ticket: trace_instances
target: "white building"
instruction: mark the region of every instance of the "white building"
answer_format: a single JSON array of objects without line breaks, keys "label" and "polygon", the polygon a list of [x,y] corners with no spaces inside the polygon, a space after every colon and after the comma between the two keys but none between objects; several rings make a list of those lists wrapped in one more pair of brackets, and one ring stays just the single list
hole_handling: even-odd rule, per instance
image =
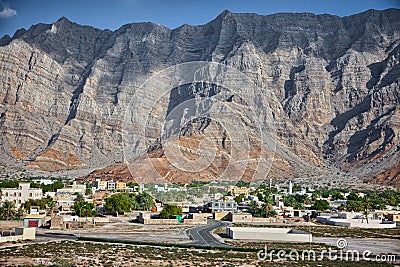
[{"label": "white building", "polygon": [[18,188],[1,188],[0,191],[1,199],[1,203],[2,205],[5,201],[9,201],[14,203],[17,208],[21,207],[21,205],[25,203],[28,199],[34,199],[34,200],[43,198],[43,194],[42,189],[38,188],[30,188],[30,183],[26,182],[27,183],[21,182]]},{"label": "white building", "polygon": [[54,180],[48,179],[36,179],[31,181],[35,182],[34,183],[46,185],[50,185],[54,183]]},{"label": "white building", "polygon": [[74,181],[72,185],[59,189],[57,189],[57,196],[67,195],[71,195],[79,193],[79,194],[84,195],[86,191],[86,185],[82,184],[78,184]]},{"label": "white building", "polygon": [[212,212],[237,212],[238,208],[238,204],[234,201],[223,201],[219,200],[217,201],[213,201],[210,203],[209,204],[209,208],[211,211]]},{"label": "white building", "polygon": [[113,191],[111,190],[116,190],[116,182],[112,180],[111,180],[107,182],[107,190]]},{"label": "white building", "polygon": [[321,216],[317,216],[317,222],[323,223],[336,226],[352,227],[365,228],[377,228],[381,229],[388,228],[396,228],[396,222],[390,221],[384,221],[380,219],[374,219],[372,214],[368,215],[368,220],[360,213],[344,212],[337,214],[333,215],[327,214],[325,215],[321,214]]}]

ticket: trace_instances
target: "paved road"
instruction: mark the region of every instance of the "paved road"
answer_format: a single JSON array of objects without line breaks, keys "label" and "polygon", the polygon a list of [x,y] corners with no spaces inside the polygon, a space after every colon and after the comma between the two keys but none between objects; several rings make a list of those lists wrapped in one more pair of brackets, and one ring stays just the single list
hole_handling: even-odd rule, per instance
[{"label": "paved road", "polygon": [[39,232],[41,233],[36,233],[36,239],[31,242],[34,243],[43,243],[53,241],[56,239],[61,240],[78,240],[78,236],[71,234],[62,234],[50,232],[45,233]]},{"label": "paved road", "polygon": [[213,246],[229,246],[219,241],[212,233],[212,231],[218,228],[228,225],[228,223],[209,219],[207,225],[203,225],[198,227],[188,229],[187,232],[189,236],[194,241],[190,243],[196,245]]}]

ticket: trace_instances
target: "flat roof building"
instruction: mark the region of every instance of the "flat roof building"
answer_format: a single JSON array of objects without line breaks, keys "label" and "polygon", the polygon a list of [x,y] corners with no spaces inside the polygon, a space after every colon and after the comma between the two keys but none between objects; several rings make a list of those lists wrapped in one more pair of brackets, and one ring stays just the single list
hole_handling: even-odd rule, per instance
[{"label": "flat roof building", "polygon": [[238,206],[236,202],[234,201],[223,201],[219,200],[217,201],[213,201],[209,204],[209,208],[211,211],[212,212],[237,212],[238,208]]},{"label": "flat roof building", "polygon": [[125,182],[123,182],[117,181],[116,184],[116,190],[125,191],[127,187]]},{"label": "flat roof building", "polygon": [[292,229],[288,228],[274,228],[252,227],[227,227],[226,232],[227,236],[233,239],[254,240],[278,241],[283,242],[312,242],[312,234],[302,231]]},{"label": "flat roof building", "polygon": [[17,208],[18,208],[28,200],[31,199],[35,200],[44,198],[43,197],[43,193],[42,189],[38,188],[30,188],[30,183],[26,182],[20,182],[18,188],[1,188],[0,191],[1,199],[1,203],[2,205],[5,201],[9,201],[14,203]]}]

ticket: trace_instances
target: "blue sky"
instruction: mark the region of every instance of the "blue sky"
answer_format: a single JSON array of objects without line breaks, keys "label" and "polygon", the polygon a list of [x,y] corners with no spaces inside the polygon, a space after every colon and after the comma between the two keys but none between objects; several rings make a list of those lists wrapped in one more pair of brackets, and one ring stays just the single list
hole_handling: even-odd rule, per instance
[{"label": "blue sky", "polygon": [[72,0],[0,0],[0,36],[7,34],[11,35],[19,28],[29,28],[32,24],[43,23],[52,23],[62,16],[80,24],[89,25],[103,29],[106,28],[114,30],[127,23],[149,21],[161,24],[170,28],[175,28],[183,24],[197,25],[206,23],[214,18],[224,10],[227,9],[233,12],[246,13],[271,14],[279,12],[309,12],[319,14],[326,13],[345,16],[371,9],[384,9],[392,7],[400,8],[400,0],[297,0],[118,0],[110,1],[100,0],[92,1],[82,0],[78,1]]}]

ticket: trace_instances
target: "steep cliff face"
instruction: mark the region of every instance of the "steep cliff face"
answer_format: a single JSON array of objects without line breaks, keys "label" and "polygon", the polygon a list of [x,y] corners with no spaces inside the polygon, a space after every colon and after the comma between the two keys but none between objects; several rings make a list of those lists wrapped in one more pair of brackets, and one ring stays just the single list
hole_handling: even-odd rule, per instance
[{"label": "steep cliff face", "polygon": [[[226,11],[207,24],[199,26],[184,25],[173,30],[151,23],[128,24],[113,32],[76,24],[62,18],[52,25],[38,24],[27,30],[18,30],[12,38],[4,37],[0,40],[0,117],[2,166],[4,174],[20,170],[31,172],[44,171],[70,171],[74,175],[83,175],[96,168],[104,167],[125,160],[123,142],[127,109],[133,123],[146,124],[144,111],[151,98],[156,98],[160,92],[155,89],[139,93],[141,84],[148,78],[166,68],[185,62],[204,61],[221,63],[247,75],[265,94],[267,102],[259,104],[270,108],[274,123],[276,150],[267,149],[267,155],[275,153],[275,160],[269,176],[279,178],[342,175],[370,178],[380,174],[378,181],[393,168],[399,165],[400,45],[400,10],[389,9],[384,11],[373,10],[343,18],[331,15],[297,14],[286,13],[264,16],[253,14],[234,14]],[[162,176],[170,180],[218,178],[232,155],[231,150],[235,131],[227,133],[218,122],[205,116],[178,127],[186,155],[195,159],[200,140],[208,137],[216,146],[215,162],[198,173],[185,174],[168,161],[156,135],[148,142],[135,141],[145,145]],[[214,87],[200,83],[175,89],[171,88],[171,93],[160,100],[152,111],[153,120],[161,122],[181,103],[192,99],[198,110],[201,97],[215,95],[229,106],[236,108],[240,120],[248,126],[247,131],[251,149],[250,159],[255,160],[266,156],[259,152],[262,145],[259,141],[244,99]],[[251,163],[246,169],[244,178],[250,178],[255,168]],[[139,95],[142,100],[132,104],[131,99]],[[136,174],[145,177],[146,169]],[[179,113],[176,122],[185,116]]]}]

